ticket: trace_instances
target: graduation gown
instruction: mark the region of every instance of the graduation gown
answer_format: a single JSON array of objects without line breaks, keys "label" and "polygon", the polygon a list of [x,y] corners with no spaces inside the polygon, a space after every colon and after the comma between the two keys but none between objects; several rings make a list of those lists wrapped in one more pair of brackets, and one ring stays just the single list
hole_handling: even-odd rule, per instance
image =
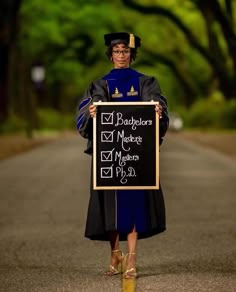
[{"label": "graduation gown", "polygon": [[[162,232],[166,229],[165,206],[161,184],[159,190],[93,190],[92,184],[93,180],[93,172],[91,163],[91,176],[90,197],[85,232],[85,236],[93,240],[110,240],[108,235],[110,231],[117,231],[120,236],[120,240],[126,240],[127,234],[131,232],[135,224],[139,239],[146,238]],[[159,101],[163,108],[162,118],[159,122],[159,144],[161,145],[164,136],[168,128],[169,118],[168,120],[167,103],[165,97],[161,95],[160,87],[156,79],[140,73],[130,68],[124,69],[113,69],[101,79],[91,83],[85,94],[83,99],[79,106],[79,111],[77,119],[77,127],[81,135],[88,140],[87,148],[84,152],[92,155],[93,121],[89,114],[89,105],[94,101],[102,100],[103,101]]]}]

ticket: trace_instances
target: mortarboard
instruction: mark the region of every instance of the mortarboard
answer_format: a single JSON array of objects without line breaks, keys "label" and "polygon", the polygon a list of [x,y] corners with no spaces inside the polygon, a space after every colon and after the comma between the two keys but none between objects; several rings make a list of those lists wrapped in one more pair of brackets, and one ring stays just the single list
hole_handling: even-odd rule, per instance
[{"label": "mortarboard", "polygon": [[141,46],[141,40],[139,37],[129,33],[125,32],[116,32],[118,33],[114,33],[106,34],[104,35],[105,45],[107,46],[111,46],[109,45],[115,44],[121,41],[125,41],[129,46],[131,48],[137,48]]}]

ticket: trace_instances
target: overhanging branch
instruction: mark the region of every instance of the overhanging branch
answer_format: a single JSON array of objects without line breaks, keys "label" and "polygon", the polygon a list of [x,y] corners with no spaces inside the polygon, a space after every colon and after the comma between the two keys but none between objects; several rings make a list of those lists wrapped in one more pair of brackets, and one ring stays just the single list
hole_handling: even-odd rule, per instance
[{"label": "overhanging branch", "polygon": [[214,59],[208,50],[203,46],[200,43],[197,39],[193,34],[191,30],[186,26],[180,18],[168,9],[163,7],[159,5],[152,6],[146,6],[136,3],[132,0],[122,0],[123,3],[127,6],[139,12],[144,14],[161,15],[171,20],[184,34],[189,43],[207,60],[207,62],[211,64],[211,65],[215,65],[215,61]]},{"label": "overhanging branch", "polygon": [[182,88],[185,93],[186,98],[185,101],[186,106],[190,106],[194,101],[196,97],[199,93],[196,85],[191,79],[188,74],[184,71],[183,70],[180,65],[179,65],[173,60],[165,55],[161,54],[157,52],[154,53],[147,50],[144,50],[144,56],[149,56],[147,57],[142,58],[142,62],[137,62],[137,65],[141,65],[140,64],[153,66],[153,60],[165,65],[173,72],[173,74],[177,79]]}]

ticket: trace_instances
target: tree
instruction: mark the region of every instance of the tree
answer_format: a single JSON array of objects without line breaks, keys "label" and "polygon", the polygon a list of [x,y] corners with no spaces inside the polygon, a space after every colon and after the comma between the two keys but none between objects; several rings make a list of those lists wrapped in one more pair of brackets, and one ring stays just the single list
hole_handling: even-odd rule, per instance
[{"label": "tree", "polygon": [[[75,99],[83,93],[90,80],[98,78],[99,74],[105,67],[104,46],[102,37],[105,32],[111,30],[115,30],[116,23],[118,23],[119,16],[109,12],[112,8],[110,2],[106,1],[98,6],[96,0],[85,1],[69,0],[48,1],[43,4],[41,0],[25,0],[22,6],[21,13],[21,24],[20,45],[26,57],[32,61],[39,60],[46,66],[46,77],[47,87],[49,94],[44,98],[42,95],[38,101],[38,106],[52,107],[62,112],[67,110],[63,108],[66,104],[72,106]],[[57,93],[67,91],[68,87],[70,92],[70,96]],[[99,25],[96,24],[99,19]],[[59,99],[67,100],[67,102]]]},{"label": "tree", "polygon": [[17,32],[17,18],[21,3],[21,0],[2,0],[0,3],[0,122],[6,119],[8,115],[8,87],[9,65],[9,61],[11,49],[14,44],[16,40]]},{"label": "tree", "polygon": [[[125,5],[145,15],[155,15],[165,17],[178,28],[178,30],[182,32],[192,49],[194,50],[207,62],[211,69],[212,73],[212,80],[216,80],[219,88],[227,99],[236,97],[236,40],[235,25],[233,17],[234,13],[233,8],[233,0],[228,0],[222,1],[210,0],[206,1],[202,0],[187,0],[194,8],[203,17],[206,30],[207,44],[203,45],[199,37],[197,38],[190,28],[185,23],[182,18],[166,6],[157,4],[153,5],[145,5],[133,0],[121,0]],[[172,59],[165,56],[161,57],[159,53],[157,53],[157,57],[164,63],[173,68],[178,68],[178,65],[173,65]]]}]

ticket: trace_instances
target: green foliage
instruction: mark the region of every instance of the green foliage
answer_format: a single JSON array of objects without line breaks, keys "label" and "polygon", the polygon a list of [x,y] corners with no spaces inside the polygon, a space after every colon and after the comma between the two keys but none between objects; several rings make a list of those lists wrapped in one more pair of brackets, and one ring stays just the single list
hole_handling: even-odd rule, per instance
[{"label": "green foliage", "polygon": [[[74,118],[72,113],[77,104],[75,99],[80,98],[91,81],[99,78],[112,68],[112,64],[106,59],[103,34],[114,31],[130,31],[142,37],[142,46],[138,53],[137,63],[134,63],[134,68],[148,75],[153,75],[159,80],[163,93],[167,97],[170,111],[179,111],[183,117],[187,126],[216,127],[235,127],[235,102],[226,102],[223,97],[216,97],[217,93],[207,97],[217,86],[212,68],[209,64],[189,42],[183,32],[168,18],[162,15],[148,14],[143,14],[127,7],[119,0],[110,1],[106,0],[98,2],[94,0],[63,0],[42,2],[41,0],[23,0],[20,14],[20,29],[19,42],[17,46],[22,55],[18,65],[26,64],[25,68],[29,68],[31,63],[38,60],[42,62],[46,69],[46,81],[47,101],[43,105],[50,108],[38,110],[40,128],[61,129],[74,126]],[[160,5],[177,15],[201,45],[208,49],[208,38],[205,19],[193,1],[171,0],[161,1],[157,0],[135,1],[145,5]],[[186,77],[185,81],[195,90],[192,100],[196,100],[190,109],[185,109],[187,99],[186,88],[180,82],[182,76]],[[17,121],[17,117],[10,117],[5,126],[1,125],[1,129],[20,129],[25,127],[24,121]],[[220,26],[214,24],[213,29],[217,36],[224,53],[227,54],[226,45]],[[166,57],[176,66],[175,70],[161,61],[160,55]],[[68,116],[59,113],[56,108],[63,112],[71,112]],[[234,1],[234,15],[236,12],[236,2]],[[233,65],[226,59],[229,67]],[[27,70],[25,77],[30,74]],[[42,105],[38,100],[37,104]]]},{"label": "green foliage", "polygon": [[105,1],[99,4],[95,1],[84,1],[68,0],[48,1],[42,4],[41,0],[25,0],[22,5],[21,10],[21,16],[22,22],[20,36],[19,40],[22,51],[29,64],[36,60],[40,60],[46,68],[46,75],[47,85],[50,86],[59,82],[73,85],[76,90],[78,95],[81,95],[92,78],[98,79],[102,75],[106,73],[103,69],[107,67],[107,60],[104,53],[105,51],[103,40],[103,35],[109,31],[123,29],[119,27],[120,16],[115,11],[116,4]]},{"label": "green foliage", "polygon": [[[74,129],[76,128],[75,113],[66,114],[62,114],[55,110],[50,108],[46,108],[48,109],[38,109],[37,113],[38,117],[38,130],[61,130]],[[22,118],[13,114],[11,114],[7,120],[0,125],[0,134],[13,133],[21,133],[26,131],[27,129],[27,122]]]},{"label": "green foliage", "polygon": [[[158,17],[154,15],[143,15],[131,9],[127,9],[120,0],[111,1],[104,1],[98,5],[97,1],[84,1],[68,0],[48,1],[43,4],[40,0],[25,0],[22,5],[21,13],[22,23],[20,42],[24,52],[28,59],[35,60],[40,59],[45,65],[46,69],[48,86],[59,82],[72,84],[81,96],[90,81],[98,78],[105,74],[111,67],[104,54],[103,34],[112,31],[131,31],[141,36],[143,49],[172,57],[177,63],[181,59],[182,71],[190,71],[196,81],[207,80],[209,73],[206,63],[197,55],[192,58],[192,52],[182,32],[178,30],[174,24],[164,17]],[[161,4],[175,13],[183,19],[185,23],[193,29],[199,37],[204,39],[205,32],[202,18],[190,2],[168,0]],[[160,66],[156,66],[156,60],[149,60],[154,66],[148,65],[148,71],[155,72],[154,76],[160,76],[164,73],[164,90],[174,94],[169,94],[170,103],[175,104],[184,100],[177,100],[182,94],[181,86],[176,86],[176,80],[173,80],[173,73],[168,69],[162,70]],[[147,1],[146,5],[155,3]],[[142,60],[141,51],[138,57]],[[159,1],[153,1],[159,5]]]},{"label": "green foliage", "polygon": [[223,109],[222,118],[222,122],[225,128],[232,128],[236,129],[236,100],[234,99],[235,100],[231,100],[226,103]]},{"label": "green foliage", "polygon": [[10,114],[7,120],[0,124],[0,132],[1,134],[10,133],[22,132],[25,131],[26,127],[26,121],[18,116],[14,114]]},{"label": "green foliage", "polygon": [[206,129],[213,128],[217,129],[224,128],[236,128],[236,100],[226,101],[220,92],[214,92],[210,97],[203,99],[198,100],[194,103],[190,109],[188,109],[181,107],[178,110],[178,111],[184,120],[185,127],[196,128],[201,128]]},{"label": "green foliage", "polygon": [[39,129],[48,130],[54,130],[75,129],[75,117],[71,114],[62,114],[57,111],[50,108],[46,109],[39,109],[38,112],[39,125]]},{"label": "green foliage", "polygon": [[210,99],[205,100],[201,99],[196,102],[192,107],[190,112],[189,113],[189,121],[188,121],[190,126],[205,127],[207,128],[212,127],[220,127],[221,119],[221,115],[220,104],[216,104],[212,103]]}]

